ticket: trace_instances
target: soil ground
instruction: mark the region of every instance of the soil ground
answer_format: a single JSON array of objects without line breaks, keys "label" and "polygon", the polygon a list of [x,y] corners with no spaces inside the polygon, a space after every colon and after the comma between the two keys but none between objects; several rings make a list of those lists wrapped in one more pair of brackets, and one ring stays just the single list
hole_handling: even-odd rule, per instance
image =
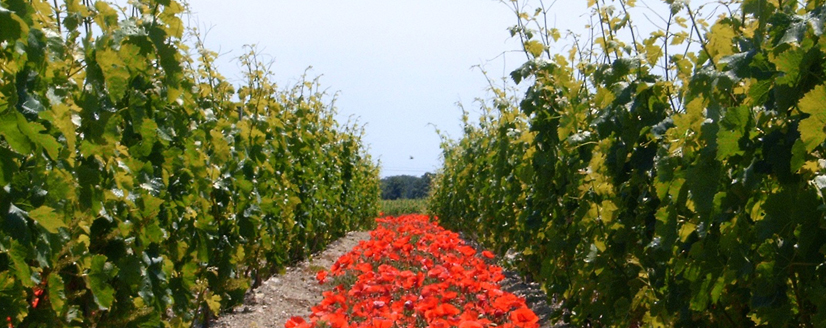
[{"label": "soil ground", "polygon": [[248,293],[243,305],[234,309],[233,313],[224,314],[209,326],[216,328],[263,328],[267,327],[283,328],[289,317],[298,316],[308,317],[311,312],[310,308],[323,300],[322,293],[330,284],[320,285],[315,278],[317,272],[322,269],[329,270],[333,263],[341,256],[353,249],[359,241],[369,239],[369,232],[352,232],[329,245],[327,249],[298,264],[297,266],[288,268],[284,274],[273,276],[256,289]]}]

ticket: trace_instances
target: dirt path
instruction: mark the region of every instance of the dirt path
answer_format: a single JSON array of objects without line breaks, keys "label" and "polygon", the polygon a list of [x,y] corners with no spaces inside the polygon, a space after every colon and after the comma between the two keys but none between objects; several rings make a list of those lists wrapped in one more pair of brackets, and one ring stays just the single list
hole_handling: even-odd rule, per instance
[{"label": "dirt path", "polygon": [[307,316],[311,313],[310,308],[321,301],[325,286],[319,285],[315,278],[317,271],[323,269],[328,270],[338,258],[355,247],[359,241],[369,239],[369,232],[352,232],[334,242],[325,250],[319,254],[315,254],[311,260],[302,262],[298,266],[288,268],[284,274],[275,276],[266,281],[249,295],[242,306],[237,307],[233,313],[224,314],[215,322],[209,326],[216,328],[245,328],[249,327],[260,328],[268,327],[283,328],[287,320],[293,316]]}]

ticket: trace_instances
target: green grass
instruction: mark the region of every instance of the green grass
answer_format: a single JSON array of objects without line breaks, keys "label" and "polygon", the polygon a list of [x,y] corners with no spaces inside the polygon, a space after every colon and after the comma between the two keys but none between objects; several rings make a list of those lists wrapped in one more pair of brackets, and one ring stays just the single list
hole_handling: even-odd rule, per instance
[{"label": "green grass", "polygon": [[381,210],[385,216],[397,216],[405,214],[419,213],[423,214],[426,213],[427,207],[427,199],[400,199],[396,200],[381,200],[380,204]]}]

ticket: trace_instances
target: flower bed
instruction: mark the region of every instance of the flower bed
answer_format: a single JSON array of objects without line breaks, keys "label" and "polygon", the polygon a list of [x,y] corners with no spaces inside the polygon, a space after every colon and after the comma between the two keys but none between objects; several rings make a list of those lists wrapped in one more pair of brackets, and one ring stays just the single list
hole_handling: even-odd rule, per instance
[{"label": "flower bed", "polygon": [[498,282],[504,278],[500,267],[487,263],[495,256],[487,250],[478,255],[475,249],[464,244],[457,234],[443,229],[425,215],[408,215],[399,217],[378,218],[379,227],[371,233],[371,239],[360,243],[352,251],[338,259],[329,272],[321,270],[316,277],[320,283],[334,283],[337,287],[324,293],[324,299],[312,309],[309,322],[300,317],[293,317],[286,323],[285,328],[331,327],[335,328],[370,327],[435,327],[478,328],[482,327],[529,328],[538,327],[538,318],[526,305],[524,300],[500,289]]}]

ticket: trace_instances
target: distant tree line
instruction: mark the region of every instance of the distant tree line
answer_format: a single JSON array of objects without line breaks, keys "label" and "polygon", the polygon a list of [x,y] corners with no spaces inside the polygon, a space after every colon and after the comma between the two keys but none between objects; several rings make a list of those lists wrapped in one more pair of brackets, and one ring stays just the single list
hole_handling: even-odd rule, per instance
[{"label": "distant tree line", "polygon": [[382,199],[386,200],[405,199],[417,199],[426,198],[429,194],[431,182],[435,174],[427,172],[420,177],[405,175],[393,176],[382,178],[380,183]]}]

